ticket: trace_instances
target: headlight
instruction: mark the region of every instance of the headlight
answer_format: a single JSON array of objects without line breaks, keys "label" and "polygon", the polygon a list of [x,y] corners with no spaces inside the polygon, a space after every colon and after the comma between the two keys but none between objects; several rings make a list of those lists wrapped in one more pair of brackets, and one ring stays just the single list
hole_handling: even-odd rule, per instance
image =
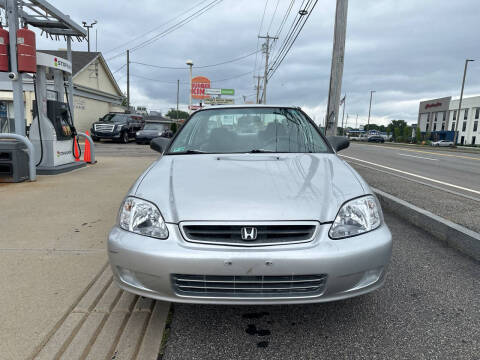
[{"label": "headlight", "polygon": [[159,209],[153,204],[147,201],[133,197],[127,197],[120,208],[118,219],[119,226],[123,229],[131,232],[161,239],[166,239],[168,236],[168,230]]},{"label": "headlight", "polygon": [[382,219],[382,215],[380,207],[376,198],[371,195],[366,196],[349,201],[342,206],[335,219],[330,229],[329,234],[330,238],[335,239],[339,239],[357,235],[376,229],[381,225]]}]

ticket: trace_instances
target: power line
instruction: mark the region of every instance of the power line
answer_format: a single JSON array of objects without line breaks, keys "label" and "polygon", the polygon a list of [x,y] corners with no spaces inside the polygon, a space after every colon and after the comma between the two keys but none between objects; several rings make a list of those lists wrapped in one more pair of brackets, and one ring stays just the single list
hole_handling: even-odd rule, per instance
[{"label": "power line", "polygon": [[267,33],[269,33],[271,27],[275,17],[279,4],[280,0],[277,0],[277,2],[272,16],[271,19],[269,26],[267,30]]},{"label": "power line", "polygon": [[[198,69],[202,68],[206,68],[218,66],[226,64],[231,63],[244,59],[253,55],[257,53],[262,50],[258,50],[245,55],[243,55],[239,57],[214,64],[199,66],[194,66],[192,67]],[[176,67],[162,66],[151,64],[144,63],[140,62],[134,62],[132,61],[131,63],[150,67],[164,69],[184,70],[188,68],[185,67]]]},{"label": "power line", "polygon": [[275,64],[275,62],[280,56],[280,55],[285,49],[287,47],[290,40],[298,27],[300,22],[302,18],[300,15],[300,11],[305,10],[310,2],[310,0],[308,0],[308,2],[305,7],[304,9],[303,6],[304,2],[305,4],[305,0],[302,0],[299,10],[296,14],[284,39],[281,45],[274,58],[274,62],[272,66],[276,65]]},{"label": "power line", "polygon": [[[142,48],[151,44],[159,39],[164,37],[174,31],[182,27],[209,10],[223,1],[224,0],[213,0],[211,2],[195,12],[195,13],[191,14],[177,23],[171,26],[165,30],[158,34],[138,44],[130,49],[131,52],[138,50]],[[126,53],[124,51],[111,57],[106,60],[111,60],[121,56]]]},{"label": "power line", "polygon": [[209,10],[223,1],[224,0],[214,0],[196,12],[190,15],[176,24],[172,26],[163,32],[158,34],[147,40],[132,48],[132,51],[134,51],[144,47],[165,36],[183,26],[190,22],[197,17],[203,14]]},{"label": "power line", "polygon": [[[263,13],[260,24],[257,36],[257,43],[256,47],[257,51],[257,55],[258,55],[259,47],[259,40],[258,36],[260,36],[266,11],[266,10],[269,0],[266,0]],[[255,57],[254,69],[253,71],[255,72],[257,68],[257,62],[258,56]]]},{"label": "power line", "polygon": [[103,52],[103,54],[106,54],[111,52],[117,49],[125,46],[130,44],[135,41],[143,37],[168,24],[181,17],[208,0],[203,0],[196,3],[196,4],[180,14],[164,23],[163,23],[148,31],[141,34],[126,42],[108,50]]},{"label": "power line", "polygon": [[[298,37],[306,22],[310,16],[318,1],[319,0],[315,0],[315,1],[312,6],[308,11],[308,13],[303,22],[299,27],[298,30],[290,43],[281,56],[279,52],[279,54],[274,63],[269,71],[269,74],[268,79],[270,79],[276,71],[283,61],[293,45]],[[307,2],[306,8],[303,10],[306,10],[308,3]]]},{"label": "power line", "polygon": [[[156,79],[143,76],[130,74],[130,76],[142,79],[149,81],[172,84],[177,84],[177,80],[173,81],[168,81],[161,79]],[[216,79],[210,80],[211,83],[218,82],[226,81],[242,77],[253,73],[253,71],[249,71],[249,72],[236,75],[231,77],[220,79]],[[189,85],[189,82],[181,82],[181,84],[185,85]]]},{"label": "power line", "polygon": [[212,82],[220,82],[234,79],[242,77],[254,73],[254,71],[250,71],[248,72],[231,77],[222,79],[216,79],[210,81]]},{"label": "power line", "polygon": [[121,70],[126,66],[128,65],[126,64],[123,65],[119,68],[116,70],[111,73],[114,74]]}]

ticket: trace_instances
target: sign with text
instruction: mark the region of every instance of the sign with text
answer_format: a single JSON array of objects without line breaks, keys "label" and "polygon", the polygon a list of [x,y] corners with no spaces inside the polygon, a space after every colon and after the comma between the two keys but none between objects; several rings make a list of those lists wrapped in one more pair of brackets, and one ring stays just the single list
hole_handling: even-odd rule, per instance
[{"label": "sign with text", "polygon": [[204,104],[217,105],[234,104],[234,99],[228,98],[208,98],[204,100]]},{"label": "sign with text", "polygon": [[208,88],[207,90],[206,88],[204,93],[208,95],[234,95],[235,93],[234,89],[228,89],[212,88]]},{"label": "sign with text", "polygon": [[211,88],[210,87],[210,80],[207,78],[202,76],[199,76],[192,78],[191,94],[193,99],[204,99],[209,98],[210,95],[205,94],[205,89]]}]

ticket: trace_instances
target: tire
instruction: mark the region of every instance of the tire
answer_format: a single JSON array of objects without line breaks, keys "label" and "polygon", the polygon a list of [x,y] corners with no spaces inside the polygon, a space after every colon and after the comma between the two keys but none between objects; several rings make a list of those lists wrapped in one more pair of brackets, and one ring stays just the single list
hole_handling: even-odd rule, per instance
[{"label": "tire", "polygon": [[128,131],[127,133],[126,131],[122,133],[121,138],[121,142],[125,144],[127,144],[129,141]]},{"label": "tire", "polygon": [[91,137],[94,142],[99,142],[100,140],[98,137],[92,136]]}]

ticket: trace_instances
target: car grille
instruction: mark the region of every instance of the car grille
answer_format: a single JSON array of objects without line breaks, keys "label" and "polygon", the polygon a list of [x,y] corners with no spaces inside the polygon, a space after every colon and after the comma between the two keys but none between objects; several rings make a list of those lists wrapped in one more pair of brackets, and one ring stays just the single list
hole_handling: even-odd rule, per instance
[{"label": "car grille", "polygon": [[104,132],[113,132],[115,125],[111,124],[94,124],[94,127],[95,131]]},{"label": "car grille", "polygon": [[[208,224],[204,223],[187,223],[181,224],[182,233],[187,241],[199,243],[223,245],[242,246],[260,246],[299,243],[311,241],[314,237],[317,226],[317,222],[311,222],[296,222],[269,224],[232,224],[212,223]],[[256,238],[246,240],[242,239],[242,228],[256,229]]]},{"label": "car grille", "polygon": [[193,275],[171,274],[174,292],[178,295],[204,297],[289,297],[302,297],[319,295],[324,291],[327,278],[327,274],[313,275],[297,275],[275,276],[226,276],[204,275]]}]

